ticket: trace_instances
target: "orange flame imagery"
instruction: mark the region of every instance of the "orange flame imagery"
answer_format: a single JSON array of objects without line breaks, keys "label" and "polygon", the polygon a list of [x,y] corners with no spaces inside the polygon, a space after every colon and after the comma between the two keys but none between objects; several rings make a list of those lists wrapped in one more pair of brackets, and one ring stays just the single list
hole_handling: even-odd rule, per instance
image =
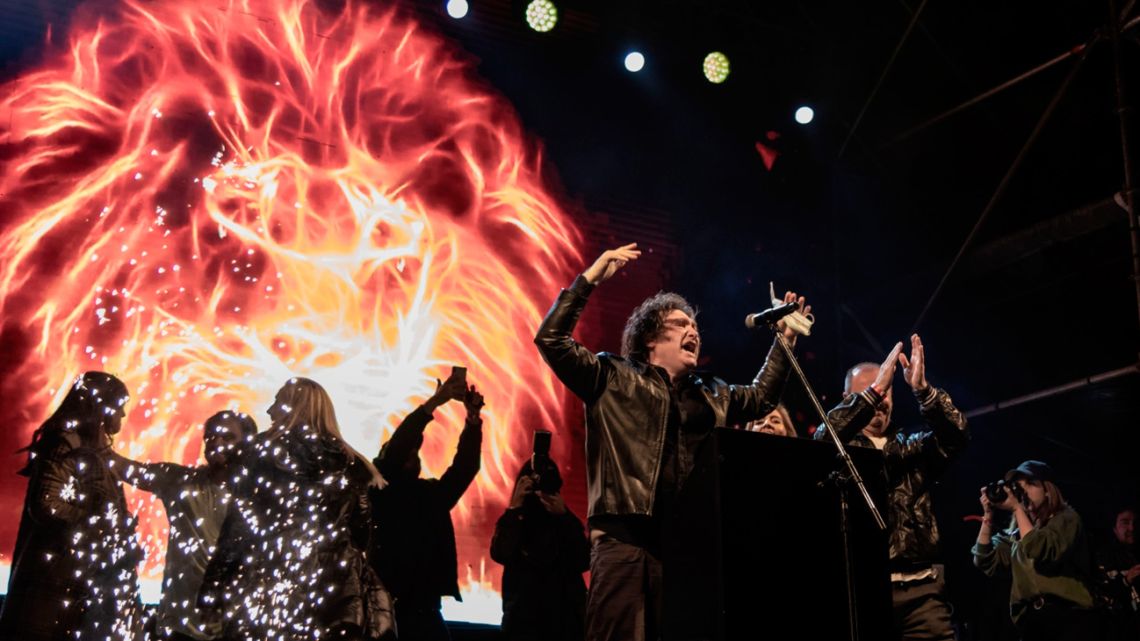
[{"label": "orange flame imagery", "polygon": [[[221,408],[247,411],[267,427],[264,410],[283,381],[298,374],[319,380],[334,397],[342,429],[354,447],[372,456],[400,420],[431,392],[450,364],[464,364],[487,400],[482,472],[453,515],[460,541],[460,577],[466,594],[497,590],[497,565],[485,561],[493,521],[505,504],[532,427],[561,425],[563,393],[531,345],[533,332],[554,294],[581,265],[578,232],[545,185],[538,146],[526,138],[511,107],[476,78],[471,64],[448,43],[398,8],[379,9],[352,3],[335,11],[305,0],[128,2],[85,7],[73,19],[66,47],[4,87],[0,126],[0,312],[11,357],[3,366],[6,425],[19,428],[19,445],[62,397],[72,376],[89,369],[107,370],[125,380],[133,396],[117,449],[138,460],[197,462],[202,420]],[[437,476],[448,466],[464,419],[461,403],[439,410],[423,449],[424,475]],[[143,577],[160,576],[167,526],[159,501],[134,492],[148,558]],[[10,551],[16,524],[0,529],[0,550]],[[22,489],[5,480],[5,503],[22,500]]]}]

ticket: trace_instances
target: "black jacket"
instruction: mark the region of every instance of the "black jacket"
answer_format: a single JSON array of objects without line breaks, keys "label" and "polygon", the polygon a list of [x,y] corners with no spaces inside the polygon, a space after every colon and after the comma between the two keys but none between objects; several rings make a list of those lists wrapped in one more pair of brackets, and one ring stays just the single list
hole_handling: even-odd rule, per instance
[{"label": "black jacket", "polygon": [[374,529],[370,559],[385,585],[398,601],[421,604],[437,602],[441,596],[451,596],[461,601],[458,585],[456,542],[450,511],[458,502],[479,471],[482,436],[481,419],[469,417],[462,431],[452,464],[439,479],[406,479],[400,471],[401,465],[421,447],[425,428],[433,416],[421,407],[410,413],[396,430],[374,463],[389,484],[382,490],[372,490],[370,497]]},{"label": "black jacket", "polygon": [[[648,364],[607,353],[594,354],[570,337],[594,287],[580,275],[569,288],[562,291],[540,326],[535,341],[543,358],[562,382],[586,404],[586,456],[588,491],[588,515],[652,515],[666,434],[671,394],[661,377]],[[782,352],[774,345],[764,365],[751,385],[730,385],[718,379],[697,379],[695,383],[715,415],[715,427],[741,424],[763,417],[777,405],[786,377],[787,366]]]},{"label": "black jacket", "polygon": [[333,439],[312,436],[305,425],[288,430],[263,432],[245,462],[248,474],[236,475],[229,487],[234,494],[198,596],[206,620],[223,620],[225,639],[268,638],[296,641],[339,636],[340,631],[356,631],[369,640],[395,636],[391,600],[366,558],[370,531],[367,492],[372,477],[366,465]]},{"label": "black jacket", "polygon": [[590,546],[581,521],[569,510],[560,515],[551,514],[539,505],[525,505],[521,508],[507,510],[497,522],[490,548],[491,558],[504,566],[502,586],[503,598],[502,632],[505,639],[527,638],[571,641],[583,639],[586,588],[582,575],[590,566]]},{"label": "black jacket", "polygon": [[[888,504],[883,512],[888,524],[890,565],[893,572],[910,572],[928,568],[939,561],[939,532],[933,509],[931,490],[944,471],[948,463],[966,447],[969,437],[966,420],[945,391],[934,389],[930,397],[920,404],[922,417],[930,431],[902,435],[893,424],[886,435],[889,439],[883,449],[888,492]],[[844,442],[863,447],[874,447],[873,442],[861,432],[874,414],[874,409],[863,395],[852,394],[828,413],[829,420]],[[826,438],[825,430],[819,429],[815,434],[816,440]]]},{"label": "black jacket", "polygon": [[62,639],[105,637],[109,626],[123,625],[118,631],[128,639],[140,634],[141,605],[137,595],[137,567],[143,556],[137,542],[134,516],[128,510],[122,486],[110,471],[107,451],[84,446],[74,431],[40,442],[40,448],[26,471],[29,481],[13,555],[7,595],[0,618],[0,638],[4,641],[51,641]]}]

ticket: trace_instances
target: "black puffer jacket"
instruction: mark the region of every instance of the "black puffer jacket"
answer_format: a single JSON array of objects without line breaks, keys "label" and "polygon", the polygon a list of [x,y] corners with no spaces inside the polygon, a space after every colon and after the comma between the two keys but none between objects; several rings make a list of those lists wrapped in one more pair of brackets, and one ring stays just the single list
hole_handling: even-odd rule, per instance
[{"label": "black puffer jacket", "polygon": [[[948,463],[967,446],[969,435],[965,417],[955,406],[946,391],[934,389],[927,400],[920,403],[922,417],[930,431],[902,435],[893,424],[886,434],[889,438],[883,450],[889,495],[885,515],[889,529],[889,552],[891,571],[896,572],[911,572],[928,568],[939,561],[939,532],[933,509],[931,490],[944,471]],[[875,447],[862,431],[874,414],[874,409],[863,395],[853,394],[828,413],[829,420],[844,442],[863,447]],[[827,436],[822,428],[815,433],[816,440]]]},{"label": "black puffer jacket", "polygon": [[[541,355],[561,381],[586,404],[586,457],[588,488],[588,515],[652,515],[665,441],[671,395],[661,377],[647,364],[607,353],[594,354],[570,337],[594,287],[580,275],[569,289],[563,290],[540,326],[535,339]],[[715,427],[740,424],[763,417],[777,406],[786,379],[787,365],[783,353],[774,345],[765,363],[751,385],[730,385],[718,379],[695,379],[695,384],[715,415]]]}]

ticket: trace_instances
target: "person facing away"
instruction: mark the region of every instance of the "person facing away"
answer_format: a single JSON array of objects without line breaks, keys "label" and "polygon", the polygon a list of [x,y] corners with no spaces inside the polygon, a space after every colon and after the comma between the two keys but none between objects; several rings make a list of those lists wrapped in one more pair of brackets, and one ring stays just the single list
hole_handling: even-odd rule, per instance
[{"label": "person facing away", "polygon": [[[441,596],[450,596],[460,601],[455,534],[450,514],[479,471],[482,428],[480,413],[484,400],[474,386],[468,388],[463,376],[454,371],[447,381],[439,384],[435,393],[405,418],[381,449],[374,462],[389,484],[382,489],[374,489],[370,494],[374,531],[370,561],[395,600],[397,625],[401,639],[433,640],[450,638],[441,613]],[[419,455],[426,427],[433,418],[433,412],[447,402],[462,398],[466,411],[466,418],[452,463],[438,479],[420,478],[421,466]]]},{"label": "person facing away", "polygon": [[[987,575],[1011,573],[1010,614],[1024,641],[1073,641],[1104,638],[1103,622],[1096,611],[1091,590],[1093,574],[1091,549],[1080,515],[1066,503],[1050,466],[1040,461],[1028,460],[1006,473],[1007,489],[1000,503],[991,502],[983,486],[979,500],[983,508],[983,517],[976,542],[972,550],[975,565]],[[994,508],[1012,513],[1009,528],[1003,532],[994,532]]]},{"label": "person facing away", "polygon": [[141,638],[141,609],[137,588],[137,567],[144,556],[136,540],[136,521],[127,508],[123,489],[109,468],[111,438],[119,432],[129,396],[126,386],[117,378],[104,372],[87,372],[77,378],[54,413],[34,432],[25,467],[19,473],[29,479],[16,542],[6,598],[0,616],[0,638],[4,641],[60,641],[64,639],[130,641]]},{"label": "person facing away", "polygon": [[[887,482],[887,504],[882,511],[888,526],[889,550],[895,633],[901,639],[953,640],[955,636],[940,557],[938,528],[933,509],[932,487],[948,465],[967,445],[969,438],[966,420],[945,391],[930,385],[926,377],[924,347],[917,333],[911,337],[911,354],[909,358],[902,352],[903,343],[897,343],[882,364],[862,363],[849,369],[845,382],[845,399],[828,413],[829,421],[843,442],[865,447],[875,447],[884,453]],[[897,363],[902,365],[905,380],[919,406],[927,431],[904,435],[891,421],[893,405],[892,385]],[[819,429],[813,437],[821,440],[827,437],[826,429]]]},{"label": "person facing away", "polygon": [[541,458],[537,473],[529,460],[520,469],[508,508],[496,523],[490,549],[492,559],[504,566],[502,584],[503,608],[502,628],[503,638],[508,641],[581,641],[584,636],[584,619],[586,588],[582,575],[589,567],[590,547],[581,521],[567,507],[561,496],[562,479],[557,466],[549,458]]},{"label": "person facing away", "polygon": [[329,393],[315,381],[301,377],[290,379],[278,392],[267,412],[272,422],[269,429],[259,435],[243,466],[249,471],[232,484],[233,497],[198,597],[199,607],[208,623],[217,620],[223,623],[222,638],[227,640],[270,639],[277,641],[365,641],[394,637],[390,598],[366,559],[370,529],[366,491],[384,483],[374,466],[343,439]]},{"label": "person facing away", "polygon": [[250,416],[241,412],[223,411],[210,416],[203,425],[203,442],[205,465],[192,467],[166,462],[141,464],[112,451],[112,469],[120,479],[156,496],[162,501],[169,524],[169,529],[161,599],[155,616],[155,634],[160,639],[204,641],[219,638],[222,631],[220,621],[206,622],[197,610],[197,596],[212,552],[216,544],[231,499],[226,476],[240,475],[241,447],[250,443],[257,432],[256,424]]},{"label": "person facing away", "polygon": [[[622,355],[594,353],[571,337],[593,289],[640,255],[635,243],[604,252],[566,289],[562,290],[540,326],[534,340],[544,360],[563,384],[584,402],[586,410],[586,470],[588,490],[588,523],[592,545],[591,582],[586,611],[586,639],[593,640],[655,640],[661,633],[663,590],[662,546],[675,497],[693,467],[697,450],[717,426],[741,425],[764,417],[776,407],[787,376],[786,355],[775,344],[751,385],[734,385],[696,372],[702,340],[691,305],[676,293],[660,293],[640,303],[629,316],[622,337]],[[804,299],[788,291],[784,302],[797,302],[806,314]],[[796,334],[784,326],[783,337],[791,344]]]}]

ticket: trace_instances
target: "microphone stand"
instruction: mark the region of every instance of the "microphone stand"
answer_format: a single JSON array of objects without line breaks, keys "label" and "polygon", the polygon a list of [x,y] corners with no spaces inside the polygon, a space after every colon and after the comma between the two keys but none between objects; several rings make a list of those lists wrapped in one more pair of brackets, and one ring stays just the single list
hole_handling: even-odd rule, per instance
[{"label": "microphone stand", "polygon": [[855,598],[853,566],[850,548],[848,515],[849,517],[848,486],[854,482],[881,532],[886,530],[886,525],[849,453],[830,423],[817,395],[809,382],[785,337],[774,321],[768,323],[769,328],[774,331],[777,341],[803,386],[821,420],[823,427],[830,436],[838,452],[837,457],[846,464],[846,474],[837,470],[830,474],[827,482],[821,482],[821,486],[829,482],[837,488],[840,502],[840,527],[842,536],[847,592],[850,638],[854,641],[858,639],[857,616]]}]

